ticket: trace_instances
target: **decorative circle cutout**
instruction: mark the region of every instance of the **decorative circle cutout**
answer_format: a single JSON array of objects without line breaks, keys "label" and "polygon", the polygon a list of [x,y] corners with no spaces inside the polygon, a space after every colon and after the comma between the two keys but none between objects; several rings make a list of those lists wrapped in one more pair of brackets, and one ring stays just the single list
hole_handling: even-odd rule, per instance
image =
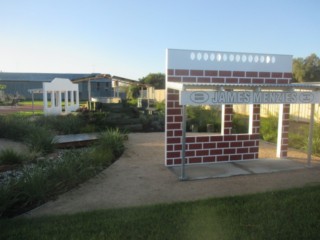
[{"label": "decorative circle cutout", "polygon": [[271,58],[271,62],[274,63],[275,63],[276,59],[273,55]]},{"label": "decorative circle cutout", "polygon": [[242,62],[246,62],[247,60],[247,56],[246,55],[242,55],[242,59],[241,57]]},{"label": "decorative circle cutout", "polygon": [[215,54],[213,53],[211,54],[210,55],[210,60],[213,61],[215,60]]},{"label": "decorative circle cutout", "polygon": [[193,60],[194,60],[196,56],[194,52],[193,51],[190,55],[190,59]]},{"label": "decorative circle cutout", "polygon": [[266,62],[268,65],[271,61],[271,60],[270,56],[267,56],[266,58]]},{"label": "decorative circle cutout", "polygon": [[232,62],[233,62],[235,57],[233,56],[235,55],[231,54],[229,56],[229,61]]},{"label": "decorative circle cutout", "polygon": [[249,55],[248,60],[251,64],[253,61],[253,56],[251,55]]},{"label": "decorative circle cutout", "polygon": [[227,54],[223,54],[223,61],[227,61],[228,59],[228,55]]},{"label": "decorative circle cutout", "polygon": [[218,53],[217,56],[217,61],[220,62],[222,58],[222,57],[220,53]]},{"label": "decorative circle cutout", "polygon": [[238,62],[239,62],[241,58],[239,54],[237,54],[235,58],[237,63]]},{"label": "decorative circle cutout", "polygon": [[199,53],[197,55],[197,60],[201,61],[200,60],[202,59],[202,55],[203,54]]},{"label": "decorative circle cutout", "polygon": [[260,63],[264,63],[265,59],[265,57],[264,56],[260,56]]},{"label": "decorative circle cutout", "polygon": [[256,54],[254,57],[254,62],[257,63],[259,62],[259,58]]},{"label": "decorative circle cutout", "polygon": [[206,62],[207,61],[209,57],[208,53],[204,53],[203,58]]}]

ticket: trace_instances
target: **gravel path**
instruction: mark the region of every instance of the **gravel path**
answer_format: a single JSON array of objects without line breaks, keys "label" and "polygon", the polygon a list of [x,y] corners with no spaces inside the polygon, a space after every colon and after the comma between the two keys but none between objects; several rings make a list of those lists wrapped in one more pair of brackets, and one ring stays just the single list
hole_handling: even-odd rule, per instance
[{"label": "gravel path", "polygon": [[[164,165],[164,137],[163,133],[135,133],[129,135],[129,139],[126,143],[127,148],[122,157],[102,173],[73,190],[61,195],[57,200],[49,202],[23,215],[33,217],[44,215],[69,214],[86,211],[101,209],[125,207],[146,205],[160,203],[167,203],[179,201],[188,201],[213,197],[232,196],[281,189],[311,185],[320,183],[320,169],[317,167],[277,173],[245,175],[223,178],[209,179],[194,181],[179,181],[175,175],[167,168]],[[261,142],[262,149],[260,153],[261,157],[275,156],[275,145]],[[295,151],[289,151],[289,157],[302,157],[301,159],[305,161],[305,154]]]}]

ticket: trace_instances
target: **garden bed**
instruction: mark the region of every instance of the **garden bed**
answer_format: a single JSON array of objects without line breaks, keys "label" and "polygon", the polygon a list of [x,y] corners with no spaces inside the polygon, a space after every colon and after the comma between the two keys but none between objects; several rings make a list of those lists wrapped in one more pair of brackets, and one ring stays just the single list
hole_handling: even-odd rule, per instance
[{"label": "garden bed", "polygon": [[1,139],[0,164],[1,173],[0,174],[0,217],[10,217],[18,215],[42,204],[47,201],[56,197],[60,194],[71,189],[95,175],[111,164],[121,155],[124,150],[123,140],[124,140],[122,133],[117,130],[110,130],[100,134],[95,143],[89,147],[77,149],[63,150],[56,150],[52,153],[30,158],[30,152],[26,151],[26,146],[18,142],[14,142],[9,140]]}]

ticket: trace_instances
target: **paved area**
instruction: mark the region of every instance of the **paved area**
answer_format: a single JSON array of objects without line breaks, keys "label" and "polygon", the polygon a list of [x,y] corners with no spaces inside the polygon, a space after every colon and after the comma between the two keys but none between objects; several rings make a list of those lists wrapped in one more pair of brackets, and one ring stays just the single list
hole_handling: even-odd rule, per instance
[{"label": "paved area", "polygon": [[[290,150],[289,155],[295,155],[297,161],[303,161],[299,168],[294,170],[260,174],[252,173],[227,177],[211,178],[194,181],[180,181],[173,171],[164,166],[164,137],[163,133],[135,133],[129,135],[129,139],[126,143],[127,148],[123,156],[107,169],[97,176],[83,184],[79,187],[60,196],[57,200],[49,202],[31,211],[23,216],[34,217],[44,215],[69,214],[100,209],[114,208],[146,205],[160,203],[167,203],[179,201],[188,201],[213,197],[230,196],[303,186],[307,185],[320,184],[320,168],[316,165],[310,169],[304,166],[306,154]],[[266,157],[275,154],[275,145],[267,144],[262,142],[262,151],[260,155]],[[261,168],[257,163],[256,169]]]},{"label": "paved area", "polygon": [[[255,174],[272,173],[295,170],[308,168],[306,163],[297,160],[289,159],[261,159],[257,160],[252,160],[237,162],[209,164],[187,165],[184,169],[180,166],[170,167],[173,172],[179,179],[192,180],[198,180],[212,178],[229,177],[241,175]],[[312,167],[319,167],[319,162],[315,162]]]}]

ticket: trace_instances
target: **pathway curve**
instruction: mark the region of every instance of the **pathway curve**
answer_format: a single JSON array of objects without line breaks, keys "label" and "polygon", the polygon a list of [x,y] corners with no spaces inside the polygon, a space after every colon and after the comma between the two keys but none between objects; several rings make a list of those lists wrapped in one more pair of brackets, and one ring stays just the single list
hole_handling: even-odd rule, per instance
[{"label": "pathway curve", "polygon": [[[296,187],[320,183],[320,171],[319,167],[313,168],[267,174],[260,174],[236,176],[227,178],[208,179],[195,181],[179,181],[175,175],[167,168],[164,165],[164,133],[135,133],[129,135],[129,139],[126,143],[127,149],[120,159],[96,177],[88,181],[77,188],[59,196],[57,200],[49,202],[25,214],[25,216],[34,216],[64,214],[68,214],[99,209],[113,208],[146,205],[160,203],[167,203],[179,201],[188,201],[213,197],[230,196]],[[274,152],[274,146],[265,146],[266,152],[261,154],[270,154],[270,151]]]}]

